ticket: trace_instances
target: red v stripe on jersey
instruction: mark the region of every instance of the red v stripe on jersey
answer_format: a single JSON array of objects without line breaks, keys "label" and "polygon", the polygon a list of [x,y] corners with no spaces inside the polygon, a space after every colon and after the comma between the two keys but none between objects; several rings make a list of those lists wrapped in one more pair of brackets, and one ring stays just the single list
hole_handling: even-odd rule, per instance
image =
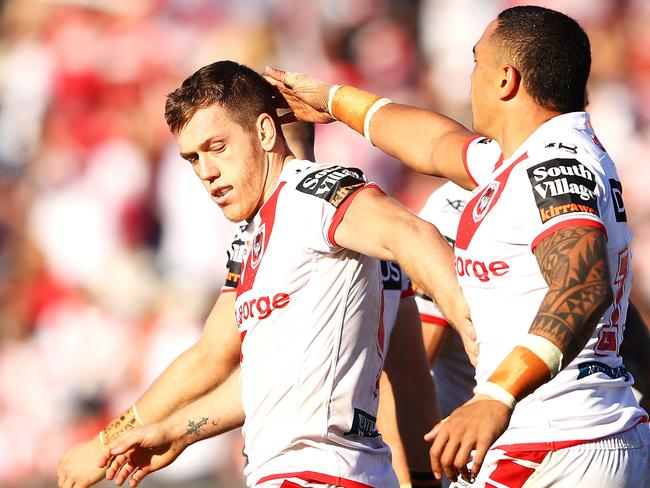
[{"label": "red v stripe on jersey", "polygon": [[461,216],[455,246],[461,249],[467,249],[473,237],[483,221],[485,217],[496,204],[504,189],[512,171],[517,164],[528,158],[527,152],[525,153],[507,167],[507,168],[493,180],[499,185],[494,191],[494,195],[491,196],[486,208],[481,211],[482,217],[476,222],[473,216],[478,209],[478,205],[490,189],[495,187],[488,184],[485,188],[476,194],[467,204]]},{"label": "red v stripe on jersey", "polygon": [[275,220],[277,201],[280,192],[286,182],[282,181],[268,200],[265,202],[260,210],[260,215],[261,221],[258,230],[264,226],[264,231],[262,248],[262,252],[257,264],[254,268],[251,263],[254,252],[253,253],[254,244],[250,246],[246,256],[244,264],[242,268],[241,279],[237,288],[237,298],[246,291],[252,289],[258,271],[269,242]]}]

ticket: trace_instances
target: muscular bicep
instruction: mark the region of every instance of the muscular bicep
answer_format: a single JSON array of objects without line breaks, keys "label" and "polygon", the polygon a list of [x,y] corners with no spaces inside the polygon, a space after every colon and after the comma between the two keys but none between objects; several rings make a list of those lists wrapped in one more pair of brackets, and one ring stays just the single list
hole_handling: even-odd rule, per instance
[{"label": "muscular bicep", "polygon": [[358,193],[348,207],[334,234],[336,243],[340,246],[373,257],[387,261],[396,261],[393,241],[400,241],[399,233],[412,226],[415,219],[420,220],[394,200],[375,188],[365,188]]},{"label": "muscular bicep", "polygon": [[612,295],[606,248],[606,237],[599,228],[588,226],[571,226],[559,230],[541,240],[534,250],[542,274],[549,288],[530,329],[531,333],[543,336],[558,346],[564,355],[563,366],[571,361],[586,344],[605,309],[611,304]]}]

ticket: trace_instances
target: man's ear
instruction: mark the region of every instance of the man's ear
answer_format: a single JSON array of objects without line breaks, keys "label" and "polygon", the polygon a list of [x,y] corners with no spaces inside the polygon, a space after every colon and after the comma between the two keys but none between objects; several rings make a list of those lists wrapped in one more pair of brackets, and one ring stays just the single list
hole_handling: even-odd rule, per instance
[{"label": "man's ear", "polygon": [[499,86],[499,96],[501,100],[509,100],[515,97],[520,89],[521,81],[521,76],[518,70],[511,65],[506,64],[501,69],[501,78]]},{"label": "man's ear", "polygon": [[259,141],[262,147],[265,151],[270,152],[274,148],[278,134],[277,133],[277,129],[273,119],[268,113],[261,113],[258,118],[256,124]]}]

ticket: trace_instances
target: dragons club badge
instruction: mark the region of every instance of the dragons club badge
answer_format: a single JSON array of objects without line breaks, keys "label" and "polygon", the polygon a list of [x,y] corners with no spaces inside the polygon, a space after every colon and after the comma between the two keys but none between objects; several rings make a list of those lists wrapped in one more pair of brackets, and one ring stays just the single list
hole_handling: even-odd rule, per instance
[{"label": "dragons club badge", "polygon": [[475,222],[479,222],[483,219],[490,207],[500,185],[499,181],[493,181],[484,189],[476,205],[473,210],[472,215]]},{"label": "dragons club badge", "polygon": [[251,253],[251,265],[253,269],[256,269],[260,262],[262,258],[264,252],[265,236],[265,226],[266,225],[262,224],[255,234],[253,238]]}]

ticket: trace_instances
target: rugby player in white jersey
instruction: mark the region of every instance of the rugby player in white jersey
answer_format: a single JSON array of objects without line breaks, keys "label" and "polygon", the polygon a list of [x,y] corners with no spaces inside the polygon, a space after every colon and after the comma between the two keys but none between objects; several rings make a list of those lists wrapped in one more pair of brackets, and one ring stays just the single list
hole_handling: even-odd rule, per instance
[{"label": "rugby player in white jersey", "polygon": [[[242,236],[243,229],[238,228],[228,249],[226,282],[205,324],[202,336],[196,343],[174,360],[137,401],[108,424],[98,436],[73,446],[62,457],[57,470],[58,484],[61,488],[86,488],[103,479],[107,472],[111,478],[122,483],[130,470],[120,471],[127,461],[126,455],[116,456],[109,467],[97,467],[96,461],[103,449],[103,442],[111,442],[141,423],[150,424],[165,418],[174,411],[220,385],[240,362],[240,339],[234,317],[235,294],[246,249]],[[384,295],[384,323],[386,331],[386,361],[382,378],[388,375],[398,383],[396,389],[397,399],[389,399],[398,402],[397,409],[401,415],[399,424],[385,421],[386,429],[393,429],[408,441],[408,456],[401,450],[393,455],[393,465],[397,470],[403,462],[404,469],[397,474],[400,483],[410,481],[409,472],[420,475],[428,469],[427,443],[422,437],[432,423],[440,417],[430,405],[435,405],[435,391],[427,373],[427,362],[409,280],[396,263],[381,261],[381,270]],[[314,125],[301,122],[284,122],[282,132],[291,151],[298,159],[314,160]],[[389,349],[389,340],[392,336],[396,345]],[[279,108],[278,115],[286,113],[285,109]],[[417,390],[408,386],[414,383],[418,385]],[[400,360],[408,356],[406,365]]]},{"label": "rugby player in white jersey", "polygon": [[[241,342],[234,315],[235,299],[234,290],[238,282],[244,248],[237,232],[227,251],[228,259],[226,265],[227,272],[226,281],[216,302],[205,322],[202,335],[199,340],[174,360],[134,404],[108,423],[99,435],[73,446],[62,456],[57,469],[58,484],[60,488],[88,488],[104,478],[108,468],[113,478],[126,462],[126,456],[118,456],[113,459],[110,468],[96,466],[97,459],[103,451],[104,445],[120,437],[137,425],[154,423],[165,418],[174,411],[210,391],[223,382],[239,364]],[[314,160],[314,125],[298,122],[287,122],[282,125],[282,132],[292,153],[300,159]],[[278,116],[285,114],[287,109],[277,108]],[[395,297],[387,297],[387,304],[392,304]]]},{"label": "rugby player in white jersey", "polygon": [[[377,258],[396,261],[442,305],[446,315],[471,338],[472,332],[467,307],[458,287],[449,248],[435,228],[414,216],[365,180],[359,170],[298,160],[288,151],[270,107],[272,92],[264,80],[250,69],[232,62],[218,62],[200,69],[167,98],[166,118],[182,152],[228,219],[248,222],[243,241],[250,242],[236,293],[235,314],[242,341],[242,364],[219,388],[173,414],[165,422],[168,443],[161,451],[177,455],[186,445],[244,422],[247,485],[252,486],[296,486],[389,487],[397,485],[388,450],[375,430],[378,379],[383,359],[382,290]],[[152,433],[161,434],[161,429],[142,427],[125,436],[125,444],[141,434],[140,446],[147,446]],[[137,484],[141,469],[134,474],[131,483]]]},{"label": "rugby player in white jersey", "polygon": [[[488,25],[475,47],[475,68],[472,75],[471,99],[475,134],[449,118],[432,112],[398,104],[352,87],[334,87],[304,75],[271,69],[267,71],[300,119],[318,122],[340,120],[366,136],[372,143],[420,172],[445,177],[475,192],[462,216],[455,247],[457,274],[470,305],[481,351],[477,362],[477,395],[433,429],[432,466],[436,474],[475,480],[474,486],[632,487],[650,485],[648,462],[650,439],[646,412],[640,408],[631,391],[633,379],[623,366],[619,352],[631,284],[630,239],[620,183],[612,160],[598,141],[584,111],[591,55],[587,36],[576,22],[559,12],[531,6],[506,9]],[[468,470],[471,451],[476,453]]]}]

